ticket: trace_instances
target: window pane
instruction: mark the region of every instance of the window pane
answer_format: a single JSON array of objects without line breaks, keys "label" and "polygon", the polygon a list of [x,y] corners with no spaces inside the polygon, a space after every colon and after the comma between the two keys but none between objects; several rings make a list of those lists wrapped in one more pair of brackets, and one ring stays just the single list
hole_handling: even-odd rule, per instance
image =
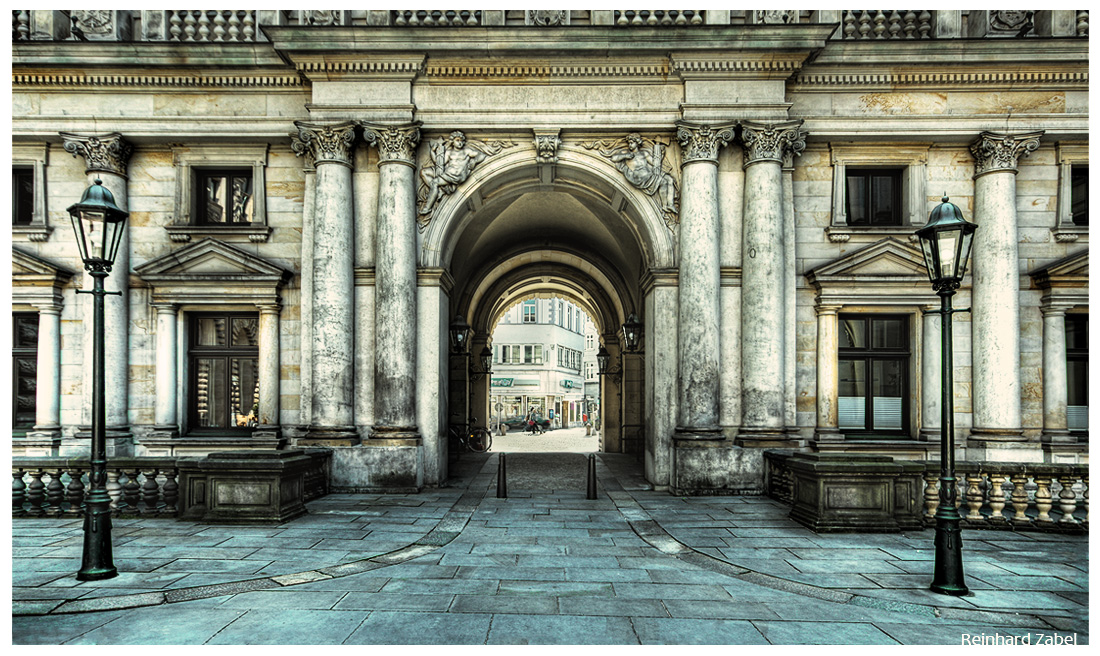
[{"label": "window pane", "polygon": [[12,221],[14,225],[28,225],[32,222],[34,198],[33,179],[33,170],[24,168],[13,169],[12,199],[13,205]]},{"label": "window pane", "polygon": [[197,322],[197,327],[196,344],[203,346],[226,346],[227,342],[227,321],[223,318],[200,318]]},{"label": "window pane", "polygon": [[842,348],[866,348],[866,321],[863,319],[845,319],[841,318],[839,322],[840,326],[839,345]]},{"label": "window pane", "polygon": [[232,346],[258,346],[258,318],[231,318],[232,334]]},{"label": "window pane", "polygon": [[839,364],[839,386],[838,423],[840,428],[864,429],[866,425],[865,420],[866,395],[865,376],[865,362],[861,360],[848,360],[840,359]]},{"label": "window pane", "polygon": [[14,316],[15,324],[15,328],[13,338],[13,346],[17,348],[37,348],[38,336],[38,313],[33,314],[22,314]]},{"label": "window pane", "polygon": [[230,404],[233,409],[235,427],[251,427],[257,425],[258,403],[258,373],[257,358],[231,358],[230,363],[231,372],[230,379]]},{"label": "window pane", "polygon": [[226,362],[221,358],[196,358],[196,399],[198,422],[198,426],[204,428],[223,428],[228,426],[227,419],[227,405],[228,395],[225,386],[226,374],[225,370]]},{"label": "window pane", "polygon": [[896,223],[895,219],[897,215],[895,203],[895,179],[893,175],[874,175],[872,179],[871,197],[872,211],[872,223],[878,225],[892,225]]},{"label": "window pane", "polygon": [[18,356],[13,358],[13,366],[15,370],[14,393],[14,427],[29,427],[34,425],[36,418],[37,364],[35,356]]},{"label": "window pane", "polygon": [[251,176],[235,176],[232,178],[233,184],[232,221],[235,223],[241,223],[248,224],[252,222],[253,216],[253,204],[252,181]]},{"label": "window pane", "polygon": [[872,363],[873,378],[872,383],[874,428],[879,429],[898,430],[902,429],[903,401],[904,387],[903,374],[904,368],[901,360],[877,360]]},{"label": "window pane", "polygon": [[905,348],[904,339],[904,328],[905,324],[904,319],[874,319],[871,321],[872,327],[872,348],[877,348],[901,349]]},{"label": "window pane", "polygon": [[866,204],[867,192],[867,181],[865,176],[861,175],[848,175],[847,180],[847,215],[849,224],[867,224],[868,220],[868,216]]},{"label": "window pane", "polygon": [[1075,225],[1088,226],[1088,167],[1080,167],[1076,166],[1071,168],[1071,204],[1072,220]]},{"label": "window pane", "polygon": [[1067,361],[1068,394],[1067,399],[1068,404],[1072,406],[1088,406],[1088,361],[1085,359],[1074,359]]},{"label": "window pane", "polygon": [[1068,315],[1065,320],[1066,342],[1067,349],[1088,349],[1088,321],[1087,316],[1079,316]]},{"label": "window pane", "polygon": [[534,350],[534,364],[543,364],[542,349],[542,345],[535,345]]}]

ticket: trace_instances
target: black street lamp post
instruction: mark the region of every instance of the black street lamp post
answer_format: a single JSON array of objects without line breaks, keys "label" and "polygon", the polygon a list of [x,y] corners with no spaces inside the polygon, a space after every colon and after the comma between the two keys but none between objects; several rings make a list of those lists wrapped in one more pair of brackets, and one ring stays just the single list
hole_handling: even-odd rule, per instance
[{"label": "black street lamp post", "polygon": [[927,224],[917,231],[932,287],[941,298],[941,309],[926,312],[941,315],[941,352],[942,374],[941,405],[941,451],[940,502],[935,515],[935,567],[931,591],[954,596],[965,596],[969,592],[964,580],[960,518],[957,506],[957,490],[954,461],[952,315],[956,312],[968,312],[969,308],[952,310],[951,298],[959,287],[965,271],[977,225],[967,222],[958,206],[949,203],[945,194],[940,205],[933,209]]},{"label": "black street lamp post", "polygon": [[106,490],[106,443],[104,297],[122,293],[105,291],[104,286],[118,251],[128,214],[115,205],[113,194],[97,179],[84,193],[81,200],[68,208],[85,268],[94,279],[93,290],[76,292],[93,294],[93,385],[90,490],[85,502],[84,517],[84,535],[82,565],[76,576],[81,581],[101,580],[115,577],[118,573],[113,563],[111,536],[110,498]]}]

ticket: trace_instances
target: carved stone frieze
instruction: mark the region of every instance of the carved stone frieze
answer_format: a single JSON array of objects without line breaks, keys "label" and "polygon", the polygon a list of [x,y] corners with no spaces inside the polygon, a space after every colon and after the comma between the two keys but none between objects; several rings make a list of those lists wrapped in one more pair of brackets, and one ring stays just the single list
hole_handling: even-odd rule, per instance
[{"label": "carved stone frieze", "polygon": [[559,160],[557,152],[562,142],[559,135],[560,130],[549,130],[547,131],[535,130],[536,161],[541,164],[552,163],[557,163]]},{"label": "carved stone frieze", "polygon": [[342,25],[343,12],[338,10],[301,10],[300,19],[300,24],[316,25],[321,26]]},{"label": "carved stone frieze", "polygon": [[735,139],[735,125],[723,125],[715,126],[703,124],[697,124],[680,121],[677,125],[677,137],[683,153],[684,164],[695,161],[708,161],[717,162],[719,150]]},{"label": "carved stone frieze", "polygon": [[104,10],[70,10],[71,30],[74,39],[88,41],[102,40],[107,41],[118,41],[129,40],[131,31],[128,11]]},{"label": "carved stone frieze", "polygon": [[114,133],[103,135],[91,135],[87,136],[68,133],[59,133],[62,138],[65,151],[71,153],[74,157],[79,155],[84,158],[87,172],[100,171],[112,173],[123,176],[127,175],[128,162],[132,154],[132,146],[124,140],[120,133]]},{"label": "carved stone frieze", "polygon": [[1032,133],[1012,135],[987,132],[981,133],[978,140],[969,147],[976,161],[975,168],[975,177],[987,173],[995,171],[1016,171],[1019,157],[1023,155],[1028,155],[1039,147],[1039,140],[1044,132],[1040,131]]},{"label": "carved stone frieze", "polygon": [[1030,28],[1031,20],[1034,14],[1034,11],[1016,10],[998,10],[989,12],[989,27],[992,32],[1008,32],[1017,34]]},{"label": "carved stone frieze", "polygon": [[404,164],[411,167],[415,166],[415,153],[420,140],[420,122],[410,124],[390,126],[365,123],[361,123],[364,130],[364,138],[370,145],[379,148],[379,164],[396,163]]},{"label": "carved stone frieze", "polygon": [[776,161],[783,164],[788,153],[792,156],[801,155],[806,146],[806,132],[801,129],[802,120],[774,124],[764,124],[749,122],[742,122],[742,142],[745,148],[745,167],[761,161]]},{"label": "carved stone frieze", "polygon": [[798,23],[799,15],[799,10],[773,10],[754,10],[755,23],[760,24],[785,24]]},{"label": "carved stone frieze", "polygon": [[569,24],[569,10],[528,10],[527,13],[528,24],[538,26],[564,26]]},{"label": "carved stone frieze", "polygon": [[452,193],[467,180],[474,169],[488,158],[515,144],[510,141],[499,141],[485,142],[477,140],[468,140],[462,131],[454,131],[445,138],[441,137],[428,141],[428,159],[420,166],[420,183],[417,196],[419,221],[422,226],[426,226],[439,202]]},{"label": "carved stone frieze", "polygon": [[595,149],[604,157],[610,160],[630,184],[653,198],[661,209],[665,221],[670,227],[678,223],[678,215],[679,211],[677,182],[670,165],[666,160],[667,143],[643,137],[638,133],[632,133],[623,138],[595,141],[580,144],[585,148],[591,150]]},{"label": "carved stone frieze", "polygon": [[355,138],[355,124],[350,122],[331,125],[316,124],[297,121],[295,125],[298,129],[298,135],[292,139],[291,147],[295,154],[308,156],[315,165],[323,163],[336,163],[351,167],[351,153]]}]

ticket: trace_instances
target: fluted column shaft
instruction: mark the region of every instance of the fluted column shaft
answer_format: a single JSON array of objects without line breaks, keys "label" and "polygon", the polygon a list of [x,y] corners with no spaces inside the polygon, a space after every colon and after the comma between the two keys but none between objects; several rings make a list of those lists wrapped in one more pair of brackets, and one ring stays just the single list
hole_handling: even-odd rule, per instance
[{"label": "fluted column shaft", "polygon": [[679,293],[679,413],[676,438],[720,437],[718,406],[720,379],[720,341],[719,328],[720,306],[720,282],[718,192],[718,150],[734,139],[733,126],[710,126],[680,122],[678,126],[678,137],[684,152],[681,187]]},{"label": "fluted column shaft", "polygon": [[784,292],[785,246],[782,175],[782,164],[785,151],[789,150],[798,155],[805,146],[804,133],[799,129],[800,121],[775,125],[743,123],[742,139],[745,147],[745,204],[743,216],[742,265],[742,425],[738,440],[745,444],[758,440],[769,441],[785,439],[785,332],[787,305]]},{"label": "fluted column shaft", "polygon": [[[123,231],[117,255],[109,275],[103,283],[107,293],[121,293],[120,297],[111,296],[105,301],[104,315],[105,351],[111,355],[105,362],[105,389],[109,390],[105,400],[106,426],[109,434],[127,433],[129,429],[128,405],[129,377],[129,228]],[[128,162],[132,154],[132,146],[117,133],[91,136],[61,133],[66,151],[83,158],[86,165],[87,183],[92,185],[97,177],[113,195],[116,205],[122,210],[128,210]],[[85,343],[84,382],[86,390],[82,424],[91,425],[91,420],[93,331],[91,327],[93,298],[90,293],[85,300],[84,314],[86,318]],[[84,289],[93,289],[93,276],[84,275]]]},{"label": "fluted column shaft", "polygon": [[353,230],[351,149],[355,138],[355,124],[324,125],[296,122],[299,132],[292,145],[296,153],[311,156],[316,172],[313,215],[314,222],[312,300],[312,354],[311,417],[307,441],[344,445],[359,443],[353,423],[354,384],[353,379],[354,292],[353,279]]},{"label": "fluted column shaft", "polygon": [[157,314],[156,323],[157,336],[156,345],[156,366],[155,383],[156,397],[154,411],[155,428],[160,431],[178,432],[178,391],[180,387],[177,371],[177,344],[178,306],[172,304],[154,305]]},{"label": "fluted column shaft", "polygon": [[816,441],[836,441],[842,438],[838,426],[838,395],[839,391],[838,350],[839,344],[837,306],[817,306],[818,327],[817,332],[817,388],[816,395],[817,425],[815,435]]},{"label": "fluted column shaft", "polygon": [[986,132],[970,148],[976,159],[975,188],[975,218],[980,227],[975,233],[972,255],[973,288],[972,292],[973,412],[973,438],[986,441],[1022,441],[1020,362],[1019,281],[1020,271],[1016,203],[1016,169],[1018,157],[1038,148],[1040,133],[1021,135],[1001,135]]},{"label": "fluted column shaft", "polygon": [[[921,425],[919,437],[922,441],[939,442],[941,438],[941,400],[939,391],[942,385],[941,330],[941,318],[939,314],[930,312],[923,315],[922,326],[921,402]],[[924,310],[939,310],[938,306],[928,306]]]},{"label": "fluted column shaft", "polygon": [[60,428],[60,320],[61,306],[53,304],[36,306],[39,312],[37,351],[36,408],[35,424],[32,430],[36,433],[58,433]]},{"label": "fluted column shaft", "polygon": [[419,138],[419,125],[387,126],[364,124],[364,138],[379,150],[379,179],[376,245],[375,382],[375,422],[371,434],[372,439],[419,438],[416,414],[417,276],[415,151]]},{"label": "fluted column shaft", "polygon": [[1067,442],[1074,441],[1068,430],[1067,411],[1068,397],[1065,318],[1067,308],[1056,306],[1041,308],[1043,319],[1043,361],[1042,370],[1043,392],[1043,425],[1042,440],[1048,442]]},{"label": "fluted column shaft", "polygon": [[260,305],[259,312],[258,383],[259,381],[258,422],[262,430],[278,426],[280,422],[279,413],[280,385],[280,358],[279,319],[280,307],[276,305]]}]

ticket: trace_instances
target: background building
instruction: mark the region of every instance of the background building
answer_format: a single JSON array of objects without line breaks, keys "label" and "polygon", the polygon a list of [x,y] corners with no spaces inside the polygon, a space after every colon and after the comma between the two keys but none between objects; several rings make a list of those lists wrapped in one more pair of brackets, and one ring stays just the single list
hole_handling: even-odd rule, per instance
[{"label": "background building", "polygon": [[[472,357],[449,353],[448,323],[460,315],[474,330],[470,354],[529,342],[497,342],[492,327],[526,300],[560,298],[587,315],[614,365],[600,387],[603,450],[638,454],[651,484],[683,493],[762,490],[764,448],[870,452],[917,459],[939,457],[939,319],[922,311],[939,306],[912,235],[946,194],[979,228],[957,305],[973,312],[956,315],[954,404],[959,458],[1024,462],[1087,461],[1088,275],[1088,11],[942,10],[475,11],[13,10],[12,125],[13,453],[35,455],[86,454],[90,407],[90,300],[66,210],[98,178],[131,215],[107,301],[109,452],[161,456],[313,445],[333,449],[333,489],[410,489],[446,482],[448,424],[492,415],[492,388]],[[632,313],[644,323],[640,348],[627,349],[619,329]],[[548,335],[542,359],[560,357]],[[585,380],[572,368],[556,380]]]}]

